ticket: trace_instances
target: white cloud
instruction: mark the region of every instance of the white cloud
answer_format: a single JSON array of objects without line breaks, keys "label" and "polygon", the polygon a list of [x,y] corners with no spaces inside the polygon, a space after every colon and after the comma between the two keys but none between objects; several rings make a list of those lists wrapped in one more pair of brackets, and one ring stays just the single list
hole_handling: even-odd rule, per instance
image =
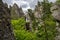
[{"label": "white cloud", "polygon": [[56,2],[56,0],[49,0],[49,2]]},{"label": "white cloud", "polygon": [[15,3],[20,7],[22,7],[23,11],[28,11],[26,10],[31,8],[30,7],[29,2],[22,0],[18,0],[20,1],[13,0],[13,5]]},{"label": "white cloud", "polygon": [[24,0],[22,1],[27,1],[29,3],[33,2],[35,0]]},{"label": "white cloud", "polygon": [[12,2],[11,0],[2,0],[3,2],[8,4],[9,6],[10,4],[11,6]]},{"label": "white cloud", "polygon": [[[38,0],[2,0],[7,3],[9,4],[7,5],[13,5],[15,3],[20,7],[21,6],[24,11],[30,8],[34,9],[33,8],[35,7],[35,3],[36,5]],[[54,2],[57,0],[49,0],[51,3],[51,1]],[[38,1],[42,1],[44,0],[40,0]]]}]

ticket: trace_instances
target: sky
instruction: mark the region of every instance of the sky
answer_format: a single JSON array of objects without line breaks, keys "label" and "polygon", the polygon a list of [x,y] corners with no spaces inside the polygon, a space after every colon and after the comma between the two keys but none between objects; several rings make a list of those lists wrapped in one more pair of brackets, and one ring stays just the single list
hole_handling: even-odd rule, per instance
[{"label": "sky", "polygon": [[[20,7],[22,7],[23,11],[26,11],[28,9],[34,9],[35,5],[37,4],[38,0],[3,0],[3,2],[9,4],[7,5],[11,5],[11,6],[15,3]],[[55,2],[57,0],[49,0],[49,2]],[[41,1],[43,0],[39,0]]]}]

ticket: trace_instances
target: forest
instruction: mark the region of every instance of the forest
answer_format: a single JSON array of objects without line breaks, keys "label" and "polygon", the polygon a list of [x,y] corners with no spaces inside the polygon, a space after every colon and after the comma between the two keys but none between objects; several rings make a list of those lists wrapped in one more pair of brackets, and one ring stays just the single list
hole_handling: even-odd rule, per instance
[{"label": "forest", "polygon": [[43,0],[42,2],[38,1],[37,4],[37,6],[36,4],[34,10],[30,9],[27,9],[27,12],[24,12],[22,8],[23,7],[18,7],[18,6],[15,2],[13,6],[9,6],[9,8],[7,3],[3,3],[2,0],[0,0],[0,40],[60,40],[60,0],[56,0],[56,2],[52,3],[54,2],[50,2],[47,0]]}]

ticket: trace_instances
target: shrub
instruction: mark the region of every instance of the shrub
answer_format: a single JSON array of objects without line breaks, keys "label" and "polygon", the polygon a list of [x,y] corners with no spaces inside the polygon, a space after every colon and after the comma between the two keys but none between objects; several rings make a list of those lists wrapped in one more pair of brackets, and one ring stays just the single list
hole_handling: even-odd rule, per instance
[{"label": "shrub", "polygon": [[25,22],[24,18],[21,18],[17,20],[11,20],[12,25],[14,29],[14,33],[16,38],[16,40],[37,40],[36,34],[31,32],[29,32],[24,29],[25,25],[26,22]]}]

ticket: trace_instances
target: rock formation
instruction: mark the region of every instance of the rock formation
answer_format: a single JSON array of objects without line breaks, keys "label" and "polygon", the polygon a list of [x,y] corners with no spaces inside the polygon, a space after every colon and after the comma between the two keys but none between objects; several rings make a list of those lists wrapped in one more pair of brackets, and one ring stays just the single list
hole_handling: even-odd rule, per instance
[{"label": "rock formation", "polygon": [[59,5],[53,5],[53,7],[51,7],[51,10],[53,14],[52,15],[56,20],[60,21],[60,9]]},{"label": "rock formation", "polygon": [[19,8],[17,4],[14,4],[13,7],[10,8],[11,12],[11,18],[13,19],[17,19],[24,16],[24,15],[23,11],[21,7]]},{"label": "rock formation", "polygon": [[13,32],[11,26],[11,20],[10,15],[11,17],[10,12],[10,11],[7,7],[6,5],[5,7],[2,1],[3,0],[0,0],[0,40],[15,40]]},{"label": "rock formation", "polygon": [[60,40],[60,6],[55,4],[55,6],[54,4],[51,8],[52,15],[57,22],[56,23],[57,28],[56,26],[57,31],[57,34],[55,38],[55,40]]}]

